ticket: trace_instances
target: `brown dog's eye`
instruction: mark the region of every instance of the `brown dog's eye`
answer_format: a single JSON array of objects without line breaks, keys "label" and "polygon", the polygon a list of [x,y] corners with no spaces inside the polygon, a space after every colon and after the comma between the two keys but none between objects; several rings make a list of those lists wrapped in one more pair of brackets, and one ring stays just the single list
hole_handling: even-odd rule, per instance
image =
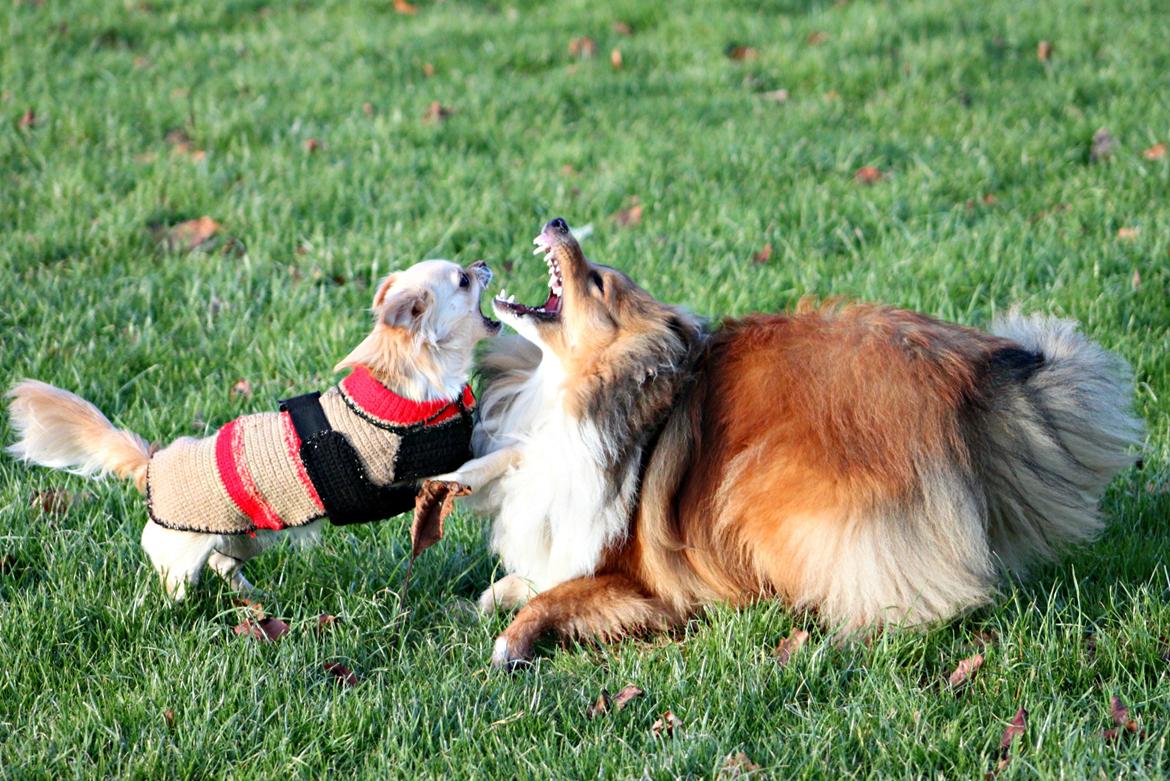
[{"label": "brown dog's eye", "polygon": [[465,272],[461,272],[459,279],[459,288],[467,288],[470,284],[470,280],[469,275]]},{"label": "brown dog's eye", "polygon": [[596,288],[599,293],[604,294],[604,287],[601,275],[595,271],[590,271],[590,281]]}]

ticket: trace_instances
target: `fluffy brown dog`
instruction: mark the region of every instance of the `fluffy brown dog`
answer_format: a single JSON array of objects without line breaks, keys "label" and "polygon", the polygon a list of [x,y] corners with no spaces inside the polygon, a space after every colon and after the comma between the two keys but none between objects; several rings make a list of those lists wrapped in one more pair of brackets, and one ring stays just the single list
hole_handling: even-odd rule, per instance
[{"label": "fluffy brown dog", "polygon": [[609,639],[634,630],[667,628],[712,601],[740,604],[771,596],[814,611],[826,626],[847,629],[945,619],[992,598],[1001,571],[1019,572],[1069,545],[1092,539],[1103,527],[1096,508],[1105,485],[1130,462],[1142,426],[1127,412],[1131,391],[1125,362],[1081,336],[1071,322],[1012,314],[985,333],[913,313],[874,305],[804,305],[787,315],[760,315],[726,322],[711,332],[683,310],[655,300],[620,272],[587,261],[563,220],[553,220],[537,240],[551,274],[549,300],[536,308],[497,298],[493,309],[526,340],[500,344],[487,356],[475,460],[445,478],[472,485],[479,508],[494,516],[493,546],[510,574],[483,594],[483,607],[526,605],[496,643],[493,662],[505,666],[530,658],[536,639],[548,631],[563,637]]}]

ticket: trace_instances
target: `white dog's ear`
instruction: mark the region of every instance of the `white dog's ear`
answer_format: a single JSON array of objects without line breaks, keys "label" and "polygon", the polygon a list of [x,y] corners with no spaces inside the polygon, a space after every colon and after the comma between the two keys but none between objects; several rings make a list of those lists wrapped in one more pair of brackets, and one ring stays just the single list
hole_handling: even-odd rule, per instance
[{"label": "white dog's ear", "polygon": [[412,331],[416,330],[423,316],[430,307],[433,297],[429,290],[409,289],[398,291],[391,291],[382,299],[380,321],[390,327],[405,328]]},{"label": "white dog's ear", "polygon": [[374,311],[381,307],[389,291],[392,287],[396,279],[397,274],[390,274],[380,282],[373,299],[372,308]]}]

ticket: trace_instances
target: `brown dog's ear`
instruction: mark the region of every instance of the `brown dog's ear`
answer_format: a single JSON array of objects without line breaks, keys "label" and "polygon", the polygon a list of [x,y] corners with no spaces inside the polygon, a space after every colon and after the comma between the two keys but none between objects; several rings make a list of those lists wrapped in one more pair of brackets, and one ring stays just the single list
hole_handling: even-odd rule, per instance
[{"label": "brown dog's ear", "polygon": [[414,331],[421,317],[429,308],[432,298],[429,290],[411,290],[393,291],[383,297],[381,304],[381,322],[390,327],[399,327]]}]

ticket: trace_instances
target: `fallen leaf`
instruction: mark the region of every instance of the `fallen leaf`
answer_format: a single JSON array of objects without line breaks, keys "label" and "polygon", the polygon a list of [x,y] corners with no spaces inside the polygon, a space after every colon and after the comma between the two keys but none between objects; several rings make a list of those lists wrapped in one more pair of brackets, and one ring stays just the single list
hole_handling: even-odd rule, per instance
[{"label": "fallen leaf", "polygon": [[245,620],[233,628],[235,635],[250,637],[263,642],[274,642],[289,632],[290,628],[288,624],[279,619],[267,617],[259,620]]},{"label": "fallen leaf", "polygon": [[616,212],[613,216],[618,225],[625,227],[638,226],[641,222],[643,214],[643,209],[636,196],[629,198],[629,206]]},{"label": "fallen leaf", "polygon": [[631,684],[626,686],[613,697],[612,703],[615,710],[620,711],[634,699],[643,695],[644,691],[636,685]]},{"label": "fallen leaf", "polygon": [[428,62],[423,64],[422,68],[424,76],[428,78],[433,77],[435,73],[435,66],[431,63]]},{"label": "fallen leaf", "polygon": [[1131,286],[1134,291],[1139,290],[1141,286],[1142,280],[1141,275],[1139,270],[1135,268],[1131,278]]},{"label": "fallen leaf", "polygon": [[1167,155],[1168,148],[1166,143],[1160,142],[1143,151],[1143,157],[1148,160],[1153,161],[1164,159]]},{"label": "fallen leaf", "polygon": [[611,698],[607,690],[603,688],[595,702],[588,708],[586,714],[589,719],[594,719],[610,711],[611,703]]},{"label": "fallen leaf", "polygon": [[809,638],[809,633],[802,629],[794,629],[789,636],[781,640],[773,652],[777,662],[781,666],[787,665],[791,659],[805,644]]},{"label": "fallen leaf", "polygon": [[34,491],[31,500],[31,508],[47,515],[58,516],[64,516],[78,500],[80,495],[64,489],[49,489]]},{"label": "fallen leaf", "polygon": [[879,181],[883,178],[883,174],[881,170],[874,166],[864,166],[857,169],[854,174],[854,180],[860,184],[871,185]]},{"label": "fallen leaf", "polygon": [[35,127],[37,123],[37,117],[35,111],[32,109],[28,109],[20,118],[18,121],[18,127],[21,129],[27,129]]},{"label": "fallen leaf", "polygon": [[317,621],[317,631],[320,633],[331,629],[336,625],[338,620],[336,616],[329,614],[319,614]]},{"label": "fallen leaf", "polygon": [[630,25],[621,21],[616,21],[611,26],[612,31],[619,35],[628,36],[632,35],[633,31]]},{"label": "fallen leaf", "polygon": [[394,0],[393,6],[395,11],[400,14],[404,14],[411,15],[417,13],[417,7],[406,0]]},{"label": "fallen leaf", "polygon": [[247,379],[241,378],[235,382],[229,391],[229,397],[234,398],[238,397],[247,398],[252,396],[252,387],[250,383]]},{"label": "fallen leaf", "polygon": [[267,617],[263,604],[257,600],[247,597],[237,597],[232,600],[236,605],[243,608],[255,619],[263,619]]},{"label": "fallen leaf", "polygon": [[765,245],[757,252],[753,253],[753,261],[757,264],[765,264],[771,257],[773,249],[771,242],[763,244]]},{"label": "fallen leaf", "polygon": [[816,46],[826,41],[829,37],[827,33],[820,31],[813,31],[808,34],[806,41],[809,46]]},{"label": "fallen leaf", "polygon": [[984,661],[983,653],[977,653],[962,660],[961,660],[955,669],[950,675],[948,679],[949,686],[953,689],[958,689],[971,681],[978,670],[982,665]]},{"label": "fallen leaf", "polygon": [[356,674],[352,672],[349,668],[336,661],[328,661],[323,664],[324,671],[332,676],[334,681],[339,685],[347,687],[352,687],[357,685],[358,681]]},{"label": "fallen leaf", "polygon": [[1090,150],[1090,161],[1095,163],[1100,162],[1104,162],[1112,157],[1118,145],[1114,136],[1105,128],[1100,128],[1094,134],[1092,138]]},{"label": "fallen leaf", "polygon": [[1115,727],[1103,731],[1103,736],[1106,740],[1111,742],[1126,734],[1133,734],[1143,737],[1144,733],[1134,719],[1130,718],[1129,709],[1117,696],[1112,696],[1110,703],[1110,713]]},{"label": "fallen leaf", "polygon": [[760,765],[754,763],[743,750],[727,755],[723,762],[720,773],[720,778],[738,778],[742,776],[746,776],[762,769]]},{"label": "fallen leaf", "polygon": [[175,726],[175,712],[168,707],[163,713],[163,721],[167,722],[167,727],[170,728]]},{"label": "fallen leaf", "polygon": [[1129,226],[1118,229],[1117,234],[1117,238],[1125,240],[1131,240],[1137,238],[1140,232],[1140,229],[1136,227],[1127,227]]},{"label": "fallen leaf", "polygon": [[733,60],[738,61],[755,60],[759,55],[758,50],[753,47],[738,45],[729,45],[725,51],[726,56]]},{"label": "fallen leaf", "polygon": [[426,480],[416,498],[413,522],[411,530],[412,550],[412,559],[417,557],[424,551],[442,538],[444,520],[452,512],[455,498],[471,494],[471,487],[454,482]]},{"label": "fallen leaf", "polygon": [[375,112],[375,108],[372,102],[366,101],[362,103],[362,112],[368,116],[373,116]]},{"label": "fallen leaf", "polygon": [[789,91],[783,88],[761,93],[760,97],[767,101],[778,103],[783,103],[788,101],[789,97]]},{"label": "fallen leaf", "polygon": [[1054,49],[1053,45],[1050,41],[1042,40],[1037,43],[1037,58],[1040,62],[1045,63],[1049,62],[1052,56]]},{"label": "fallen leaf", "polygon": [[980,649],[985,650],[991,647],[998,645],[999,641],[999,635],[993,631],[978,631],[973,634],[972,640]]},{"label": "fallen leaf", "polygon": [[186,156],[196,161],[200,161],[206,158],[206,153],[203,149],[198,149],[187,133],[181,129],[173,129],[166,134],[166,141],[171,145],[173,154]]},{"label": "fallen leaf", "polygon": [[611,51],[610,58],[611,66],[615,69],[620,69],[623,64],[623,58],[620,49],[615,48]]},{"label": "fallen leaf", "polygon": [[436,123],[445,121],[454,113],[452,108],[443,106],[439,101],[432,101],[423,116],[423,122]]},{"label": "fallen leaf", "polygon": [[1014,743],[1026,731],[1027,710],[1020,708],[1002,735],[997,755],[997,766],[987,774],[987,778],[993,778],[1009,765],[1011,757],[1011,749]]},{"label": "fallen leaf", "polygon": [[570,56],[582,59],[589,59],[595,55],[597,48],[596,42],[591,38],[587,36],[582,36],[572,40],[569,45],[568,49]]},{"label": "fallen leaf", "polygon": [[656,737],[660,737],[664,735],[668,737],[673,736],[675,729],[682,727],[682,722],[672,711],[667,710],[662,717],[655,721],[651,728],[652,734]]},{"label": "fallen leaf", "polygon": [[219,230],[221,226],[214,220],[206,215],[197,219],[186,221],[156,232],[157,239],[170,251],[191,251],[210,240]]},{"label": "fallen leaf", "polygon": [[144,70],[153,67],[153,62],[148,58],[144,56],[136,56],[133,61],[133,66],[137,69]]},{"label": "fallen leaf", "polygon": [[315,138],[310,138],[305,141],[305,148],[307,153],[312,154],[316,153],[322,146],[321,142]]}]

